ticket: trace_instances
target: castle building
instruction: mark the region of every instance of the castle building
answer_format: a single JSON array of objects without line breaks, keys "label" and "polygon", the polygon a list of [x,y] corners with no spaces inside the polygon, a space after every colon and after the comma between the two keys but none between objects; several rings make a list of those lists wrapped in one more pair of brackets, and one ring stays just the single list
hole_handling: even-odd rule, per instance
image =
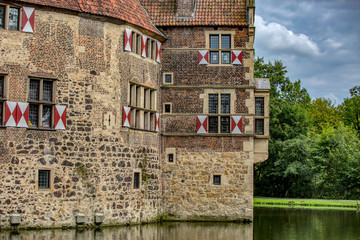
[{"label": "castle building", "polygon": [[112,225],[169,220],[234,221],[253,220],[253,164],[266,160],[269,135],[269,79],[254,79],[254,15],[255,5],[253,0],[63,0],[5,0],[0,3],[0,229],[12,226],[29,227],[48,227],[75,226],[79,224],[95,224]]}]

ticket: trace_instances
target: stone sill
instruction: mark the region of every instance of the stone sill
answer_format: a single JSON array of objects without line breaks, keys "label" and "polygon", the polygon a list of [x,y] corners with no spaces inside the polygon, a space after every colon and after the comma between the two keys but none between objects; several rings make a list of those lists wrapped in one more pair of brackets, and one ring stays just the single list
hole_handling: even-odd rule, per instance
[{"label": "stone sill", "polygon": [[173,136],[186,137],[190,136],[207,137],[255,137],[255,135],[253,134],[240,134],[222,133],[206,133],[202,134],[194,133],[162,133],[163,136]]}]

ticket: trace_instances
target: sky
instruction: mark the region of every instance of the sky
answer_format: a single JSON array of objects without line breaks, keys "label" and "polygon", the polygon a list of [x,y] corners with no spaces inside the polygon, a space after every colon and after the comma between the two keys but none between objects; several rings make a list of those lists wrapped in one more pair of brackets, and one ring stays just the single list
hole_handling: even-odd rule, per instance
[{"label": "sky", "polygon": [[325,98],[330,99],[336,104],[341,104],[346,97],[350,97],[349,89],[360,84],[360,0],[256,0],[255,21],[256,30],[255,39],[255,57],[264,57],[265,62],[277,60],[281,60],[288,71],[287,75],[292,81],[301,80],[302,86],[306,88],[312,98]]}]

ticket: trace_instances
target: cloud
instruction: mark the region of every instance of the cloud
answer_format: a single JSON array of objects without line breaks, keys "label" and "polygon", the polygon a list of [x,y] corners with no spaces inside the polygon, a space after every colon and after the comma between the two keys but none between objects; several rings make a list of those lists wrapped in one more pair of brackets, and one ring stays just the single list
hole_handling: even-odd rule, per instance
[{"label": "cloud", "polygon": [[321,55],[319,48],[315,42],[310,39],[307,35],[303,34],[295,34],[293,31],[289,30],[284,26],[278,23],[272,22],[267,22],[260,16],[256,16],[256,20],[255,24],[256,28],[256,44],[258,48],[263,49],[270,53],[272,52],[277,53],[306,57],[313,57]]},{"label": "cloud", "polygon": [[328,39],[325,41],[326,45],[334,49],[335,49],[339,48],[343,46],[343,43],[341,43],[329,38],[330,39]]},{"label": "cloud", "polygon": [[323,97],[326,99],[330,99],[332,102],[333,103],[336,105],[340,104],[339,103],[339,101],[338,97],[337,97],[331,92]]}]

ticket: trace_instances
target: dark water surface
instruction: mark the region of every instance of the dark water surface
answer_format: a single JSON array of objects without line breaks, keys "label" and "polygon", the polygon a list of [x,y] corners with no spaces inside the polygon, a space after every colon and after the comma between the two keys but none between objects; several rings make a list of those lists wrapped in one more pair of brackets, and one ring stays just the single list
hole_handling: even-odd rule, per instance
[{"label": "dark water surface", "polygon": [[249,224],[227,223],[168,223],[126,227],[106,228],[99,230],[50,230],[10,232],[0,231],[0,240],[103,240],[115,240],[119,239],[124,240],[234,240],[272,240],[270,239],[282,240],[360,240],[360,214],[356,214],[355,210],[351,211],[331,210],[295,209],[275,208],[255,208],[255,214],[254,223]]}]

